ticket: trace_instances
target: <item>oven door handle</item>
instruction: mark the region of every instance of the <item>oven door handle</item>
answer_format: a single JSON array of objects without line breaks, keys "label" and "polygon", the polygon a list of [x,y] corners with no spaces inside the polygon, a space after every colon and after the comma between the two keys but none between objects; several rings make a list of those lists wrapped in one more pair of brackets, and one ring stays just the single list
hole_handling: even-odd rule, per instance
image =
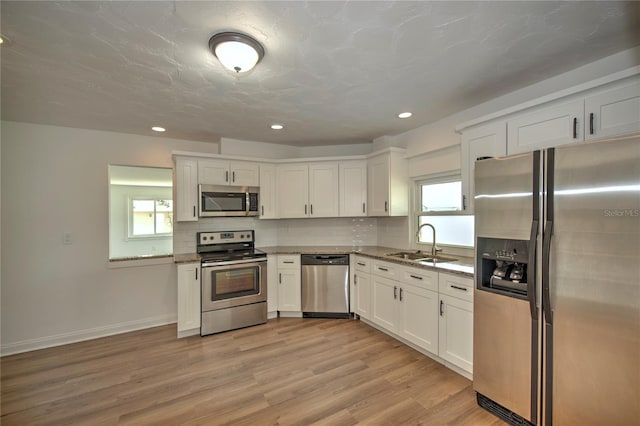
[{"label": "oven door handle", "polygon": [[256,263],[265,262],[268,260],[265,258],[263,259],[251,259],[237,260],[218,262],[204,262],[202,263],[202,267],[214,267],[239,264]]}]

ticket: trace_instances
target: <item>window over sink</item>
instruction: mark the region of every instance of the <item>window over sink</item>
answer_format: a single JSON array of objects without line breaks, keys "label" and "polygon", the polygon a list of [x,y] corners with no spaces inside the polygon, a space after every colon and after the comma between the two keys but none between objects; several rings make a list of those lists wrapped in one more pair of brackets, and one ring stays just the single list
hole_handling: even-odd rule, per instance
[{"label": "window over sink", "polygon": [[[414,204],[415,208],[415,229],[426,223],[433,225],[437,233],[436,244],[463,247],[473,247],[474,241],[474,216],[463,214],[462,197],[462,186],[461,175],[457,174],[442,174],[426,177],[415,182]],[[416,244],[433,244],[433,233],[430,227],[422,227],[418,235],[414,235]]]}]

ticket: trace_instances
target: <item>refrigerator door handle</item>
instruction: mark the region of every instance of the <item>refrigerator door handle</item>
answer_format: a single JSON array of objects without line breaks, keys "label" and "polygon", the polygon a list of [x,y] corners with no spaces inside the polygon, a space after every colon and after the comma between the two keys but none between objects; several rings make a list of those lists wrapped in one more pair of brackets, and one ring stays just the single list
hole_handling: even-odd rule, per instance
[{"label": "refrigerator door handle", "polygon": [[529,265],[528,278],[527,291],[529,302],[531,316],[533,320],[537,320],[536,291],[536,272],[535,263],[538,229],[538,220],[532,221],[529,248]]},{"label": "refrigerator door handle", "polygon": [[545,231],[543,236],[542,267],[543,304],[545,320],[546,324],[553,324],[553,319],[550,301],[550,269],[549,271],[550,261],[551,241],[553,230],[553,221],[547,221],[545,225]]}]

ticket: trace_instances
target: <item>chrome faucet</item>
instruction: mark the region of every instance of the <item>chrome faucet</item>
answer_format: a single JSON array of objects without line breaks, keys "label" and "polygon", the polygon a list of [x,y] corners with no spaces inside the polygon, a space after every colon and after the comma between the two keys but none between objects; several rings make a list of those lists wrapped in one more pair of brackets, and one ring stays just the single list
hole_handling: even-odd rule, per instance
[{"label": "chrome faucet", "polygon": [[433,244],[431,250],[431,255],[434,259],[436,256],[438,251],[441,251],[441,249],[437,248],[436,241],[436,232],[435,228],[432,224],[428,223],[424,223],[418,227],[416,234],[416,238],[419,239],[420,232],[423,227],[428,226],[432,229],[433,233]]}]

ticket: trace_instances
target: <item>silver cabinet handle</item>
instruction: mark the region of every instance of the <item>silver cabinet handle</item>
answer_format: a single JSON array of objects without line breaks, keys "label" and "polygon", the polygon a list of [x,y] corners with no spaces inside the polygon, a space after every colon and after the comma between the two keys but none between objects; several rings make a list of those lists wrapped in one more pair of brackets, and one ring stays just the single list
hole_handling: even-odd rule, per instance
[{"label": "silver cabinet handle", "polygon": [[196,217],[196,207],[194,204],[193,209],[193,217]]},{"label": "silver cabinet handle", "polygon": [[365,213],[366,213],[365,208],[365,204],[363,201],[362,206],[362,212]]},{"label": "silver cabinet handle", "polygon": [[225,173],[225,181],[228,182],[229,182],[229,173],[227,170]]},{"label": "silver cabinet handle", "polygon": [[396,286],[394,286],[394,299],[397,299],[397,291],[398,287]]},{"label": "silver cabinet handle", "polygon": [[357,265],[362,266],[366,266],[366,264],[359,262],[357,262]]},{"label": "silver cabinet handle", "polygon": [[468,290],[467,288],[454,285],[450,285],[451,288],[467,292]]},{"label": "silver cabinet handle", "polygon": [[443,316],[443,302],[444,301],[440,300],[440,316]]},{"label": "silver cabinet handle", "polygon": [[262,205],[261,208],[261,215],[264,215],[264,205]]},{"label": "silver cabinet handle", "polygon": [[466,195],[463,195],[462,198],[462,204],[463,210],[466,210],[467,209],[466,200]]},{"label": "silver cabinet handle", "polygon": [[410,277],[415,279],[422,280],[423,280],[423,278],[419,276],[414,275],[410,275]]},{"label": "silver cabinet handle", "polygon": [[403,288],[400,288],[399,299],[402,303],[403,299]]},{"label": "silver cabinet handle", "polygon": [[232,174],[232,182],[236,183],[235,182],[235,171],[233,171]]},{"label": "silver cabinet handle", "polygon": [[388,201],[385,201],[384,208],[385,212],[388,212]]},{"label": "silver cabinet handle", "polygon": [[283,274],[279,273],[279,284],[283,283],[282,282],[282,275]]},{"label": "silver cabinet handle", "polygon": [[310,214],[313,215],[313,206],[314,205],[310,204]]},{"label": "silver cabinet handle", "polygon": [[305,213],[306,216],[307,214],[307,207],[306,203],[304,207]]},{"label": "silver cabinet handle", "polygon": [[198,280],[198,270],[196,267],[195,272],[195,280]]},{"label": "silver cabinet handle", "polygon": [[295,262],[293,261],[283,261],[283,263],[288,264],[292,264]]},{"label": "silver cabinet handle", "polygon": [[386,272],[388,272],[388,269],[387,268],[379,267],[377,268],[380,270]]},{"label": "silver cabinet handle", "polygon": [[357,285],[357,277],[358,279],[357,275],[354,275],[354,285]]}]

